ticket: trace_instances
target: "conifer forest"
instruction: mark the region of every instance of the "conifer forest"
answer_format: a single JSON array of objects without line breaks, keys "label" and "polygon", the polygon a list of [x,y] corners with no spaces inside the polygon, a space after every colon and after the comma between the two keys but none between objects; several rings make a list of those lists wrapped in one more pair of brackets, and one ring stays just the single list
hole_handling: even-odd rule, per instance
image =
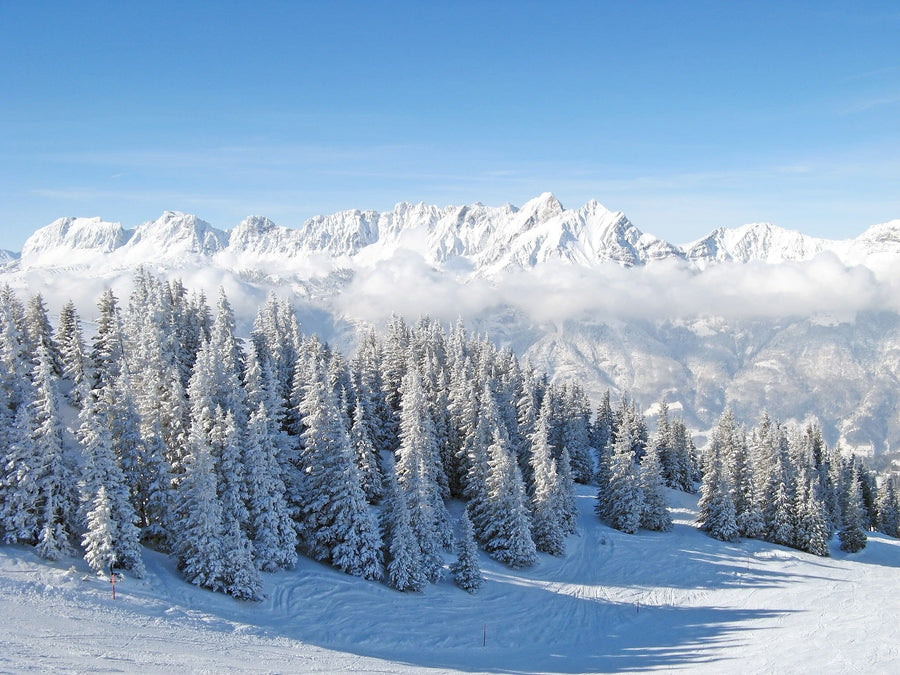
[{"label": "conifer forest", "polygon": [[[106,290],[98,300],[89,337],[72,302],[65,304],[54,327],[40,294],[23,301],[7,286],[0,291],[0,529],[4,542],[30,545],[46,560],[79,553],[96,572],[124,571],[137,578],[143,574],[141,545],[170,554],[187,582],[249,601],[261,597],[261,573],[291,568],[300,554],[402,591],[419,591],[445,575],[444,552],[457,552],[449,571],[460,588],[475,593],[482,584],[477,549],[514,568],[533,565],[538,551],[563,556],[568,535],[575,531],[575,483],[596,486],[596,515],[623,533],[671,528],[667,491],[700,492],[698,526],[717,539],[758,538],[826,557],[831,536],[838,532],[843,550],[860,551],[870,529],[898,537],[900,514],[894,483],[825,443],[817,426],[794,427],[759,413],[759,423],[751,429],[738,425],[727,408],[700,452],[690,432],[661,399],[651,427],[628,393],[591,402],[577,381],[552,381],[485,337],[420,316],[413,324],[395,314],[381,331],[361,327],[354,354],[342,354],[300,328],[290,303],[273,295],[260,307],[249,336],[236,335],[234,312],[223,290],[215,301],[139,269],[127,301]],[[451,518],[450,500],[464,504],[461,517]]]}]

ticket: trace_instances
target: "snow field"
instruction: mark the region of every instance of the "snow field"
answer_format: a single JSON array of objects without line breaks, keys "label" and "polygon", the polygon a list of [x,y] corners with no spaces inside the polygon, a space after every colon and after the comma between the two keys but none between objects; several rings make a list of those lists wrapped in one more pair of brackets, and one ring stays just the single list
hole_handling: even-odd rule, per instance
[{"label": "snow field", "polygon": [[[455,588],[449,575],[420,594],[402,594],[382,584],[358,580],[304,557],[292,571],[263,575],[266,599],[259,603],[242,602],[186,584],[168,557],[145,549],[146,577],[117,584],[117,601],[111,601],[109,582],[93,575],[80,557],[47,564],[25,546],[0,546],[0,638],[0,672],[423,672],[599,672],[688,670],[692,672],[896,672],[900,665],[895,623],[900,613],[900,541],[870,532],[867,548],[851,557],[832,545],[832,558],[821,558],[752,539],[727,545],[695,530],[696,497],[669,491],[675,524],[672,532],[626,535],[606,527],[593,513],[593,489],[578,487],[578,532],[567,540],[567,555],[558,559],[540,553],[535,566],[515,571],[481,554],[485,586],[474,596]],[[458,517],[461,504],[453,503],[451,513]]]}]

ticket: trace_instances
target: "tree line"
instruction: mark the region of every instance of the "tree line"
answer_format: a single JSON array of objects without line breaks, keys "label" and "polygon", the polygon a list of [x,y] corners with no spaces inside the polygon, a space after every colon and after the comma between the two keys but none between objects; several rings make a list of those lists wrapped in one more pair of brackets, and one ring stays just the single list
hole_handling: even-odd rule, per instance
[{"label": "tree line", "polygon": [[[803,445],[776,422],[747,439],[724,415],[705,454],[698,456],[684,422],[670,419],[664,401],[652,438],[638,406],[624,394],[614,407],[607,392],[594,412],[578,383],[556,383],[483,337],[470,335],[460,321],[449,329],[426,317],[411,325],[394,315],[382,333],[364,329],[349,360],[314,335],[303,335],[290,304],[272,295],[259,309],[248,340],[236,337],[234,313],[223,291],[212,309],[202,293],[189,293],[180,281],[161,281],[142,269],[137,272],[127,308],[107,289],[99,299],[96,331],[87,344],[73,303],[63,306],[54,332],[40,294],[23,305],[8,287],[0,289],[0,531],[5,542],[30,544],[48,560],[80,551],[98,573],[114,567],[142,575],[141,544],[172,554],[188,582],[246,599],[261,597],[260,573],[293,567],[300,553],[349,573],[413,592],[442,577],[445,553],[455,547],[454,578],[467,591],[481,586],[477,548],[514,567],[532,565],[538,551],[563,556],[566,536],[575,531],[575,482],[598,485],[596,511],[611,525],[625,532],[671,527],[664,486],[691,492],[702,477],[702,525],[715,537],[760,536],[822,554],[806,530],[842,528],[851,521],[897,534],[896,500],[890,480],[878,489],[858,463],[847,463],[814,438]],[[797,508],[788,509],[791,523],[781,528],[781,505],[802,503],[812,525],[799,525]],[[465,504],[457,523],[447,507],[452,498]]]}]

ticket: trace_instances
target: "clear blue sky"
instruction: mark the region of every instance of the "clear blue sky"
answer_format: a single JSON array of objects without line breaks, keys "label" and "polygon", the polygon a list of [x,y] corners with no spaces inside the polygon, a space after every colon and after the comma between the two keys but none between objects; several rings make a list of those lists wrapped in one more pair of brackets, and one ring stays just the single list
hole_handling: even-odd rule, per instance
[{"label": "clear blue sky", "polygon": [[900,217],[900,2],[343,2],[165,3],[19,2],[0,0],[0,248],[18,250],[32,230],[64,215],[100,216],[132,227],[169,209],[192,212],[222,228],[231,228],[249,213],[267,215],[281,225],[298,226],[309,216],[352,208],[390,209],[395,202],[518,204],[549,189],[569,208],[593,199],[627,214],[640,229],[679,243],[694,239],[714,228],[764,220],[819,236],[852,237],[871,224]]}]

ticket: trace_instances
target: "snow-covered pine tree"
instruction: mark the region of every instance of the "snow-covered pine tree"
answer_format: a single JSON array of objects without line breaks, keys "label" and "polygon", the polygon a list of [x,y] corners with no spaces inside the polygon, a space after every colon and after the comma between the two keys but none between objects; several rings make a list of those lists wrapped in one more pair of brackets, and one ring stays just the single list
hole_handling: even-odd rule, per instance
[{"label": "snow-covered pine tree", "polygon": [[342,414],[332,392],[326,387],[326,373],[318,366],[299,409],[305,429],[302,436],[303,446],[300,457],[302,482],[299,495],[299,531],[301,547],[313,558],[330,562],[349,574],[370,579],[379,579],[381,570],[381,543],[375,522],[367,504]]},{"label": "snow-covered pine tree", "polygon": [[437,581],[442,575],[443,559],[441,553],[452,541],[449,525],[449,517],[442,499],[437,474],[442,471],[431,417],[428,410],[417,364],[411,358],[401,385],[400,444],[397,454],[396,470],[401,494],[407,501],[412,527],[421,548],[423,570],[430,581]]},{"label": "snow-covered pine tree", "polygon": [[[214,590],[224,590],[223,570],[222,529],[222,506],[218,496],[217,476],[209,436],[204,427],[212,427],[212,418],[198,420],[191,427],[188,451],[184,459],[184,473],[177,486],[175,497],[175,512],[171,522],[171,537],[178,566],[189,583]],[[204,408],[201,413],[205,417],[209,417],[208,411]]]},{"label": "snow-covered pine tree", "polygon": [[484,584],[484,579],[478,564],[478,551],[474,537],[474,531],[467,510],[464,510],[460,521],[460,532],[457,544],[457,560],[450,566],[456,585],[470,593],[475,593]]},{"label": "snow-covered pine tree", "polygon": [[484,549],[496,559],[513,567],[525,567],[534,563],[536,556],[535,544],[532,538],[527,496],[518,465],[500,429],[495,427],[488,453],[490,458],[487,478],[488,512],[484,534]]},{"label": "snow-covered pine tree", "polygon": [[119,538],[119,534],[117,524],[112,516],[111,509],[105,486],[101,485],[91,500],[86,513],[86,522],[87,530],[82,539],[82,546],[85,552],[84,558],[90,567],[98,573],[109,572],[118,561],[118,555],[116,551],[116,543]]},{"label": "snow-covered pine tree", "polygon": [[[395,442],[398,436],[400,401],[400,388],[409,358],[410,331],[403,318],[396,314],[392,314],[387,325],[387,334],[383,350],[382,367],[382,376],[386,403],[391,415],[386,421],[386,438]],[[395,445],[388,449],[396,449]]]},{"label": "snow-covered pine tree", "polygon": [[734,506],[731,496],[731,487],[722,469],[721,460],[714,448],[705,462],[705,469],[701,486],[698,521],[701,527],[711,536],[722,541],[733,541],[739,537]]},{"label": "snow-covered pine tree", "polygon": [[672,422],[672,432],[673,454],[675,461],[675,488],[690,493],[695,493],[694,479],[697,473],[693,442],[683,420],[677,419]]},{"label": "snow-covered pine tree", "polygon": [[564,514],[561,512],[559,496],[561,491],[560,481],[555,460],[553,459],[548,437],[547,406],[543,406],[536,422],[531,441],[530,461],[532,480],[531,500],[532,518],[532,536],[537,550],[561,557],[565,552],[565,533],[563,529]]},{"label": "snow-covered pine tree", "polygon": [[386,399],[386,387],[381,373],[383,357],[382,347],[377,338],[374,328],[360,335],[358,348],[352,364],[356,393],[364,409],[364,414],[371,436],[372,442],[377,451],[391,449],[394,441],[390,436],[393,428],[393,412],[389,409]]},{"label": "snow-covered pine tree", "polygon": [[574,479],[579,483],[586,484],[592,482],[595,472],[595,461],[590,443],[590,412],[588,400],[583,390],[580,386],[573,384],[566,387],[563,396],[563,404],[565,408],[565,416],[562,427],[562,444],[559,449],[565,448],[569,451]]},{"label": "snow-covered pine tree", "polygon": [[39,530],[39,484],[41,461],[32,433],[34,424],[31,405],[22,405],[15,411],[11,424],[3,430],[7,445],[4,449],[4,459],[0,474],[0,528],[4,543],[19,543],[36,544]]},{"label": "snow-covered pine tree", "polygon": [[67,397],[74,405],[79,406],[81,402],[81,396],[86,379],[86,363],[85,346],[79,319],[73,303],[70,299],[62,307],[58,321],[56,339],[59,349],[62,367],[62,375],[71,387]]},{"label": "snow-covered pine tree", "polygon": [[245,461],[241,447],[243,438],[236,426],[234,413],[230,410],[225,412],[217,405],[214,417],[214,426],[211,436],[213,452],[217,464],[219,497],[222,508],[222,529],[221,542],[223,555],[222,576],[226,592],[239,599],[254,600],[260,598],[261,582],[253,557],[253,547],[247,535],[249,513],[246,506],[247,492],[245,477]]},{"label": "snow-covered pine tree", "polygon": [[892,477],[888,477],[883,479],[878,488],[878,495],[876,505],[877,510],[876,523],[878,531],[895,538],[900,536],[900,509],[894,487],[894,482]]},{"label": "snow-covered pine tree", "polygon": [[49,320],[46,307],[42,295],[38,293],[30,298],[27,304],[25,316],[25,339],[29,355],[34,363],[37,364],[39,348],[43,347],[46,351],[45,358],[49,359],[54,374],[58,379],[63,373],[63,367],[58,345],[53,336],[52,327]]},{"label": "snow-covered pine tree", "polygon": [[403,591],[421,592],[427,585],[428,580],[422,568],[421,549],[416,541],[411,524],[407,501],[401,494],[393,465],[386,473],[386,488],[385,507],[383,513],[387,563],[386,568],[387,581],[398,590]]},{"label": "snow-covered pine tree", "polygon": [[530,457],[532,440],[538,415],[533,368],[527,366],[522,373],[521,390],[516,404],[517,416],[517,441],[515,449],[518,463],[529,494],[533,493]]},{"label": "snow-covered pine tree", "polygon": [[124,356],[123,351],[124,340],[116,297],[110,289],[105,289],[98,303],[98,311],[97,328],[92,341],[92,347],[90,353],[90,362],[93,366],[92,377],[92,388],[100,388],[107,382],[115,379],[120,373]]},{"label": "snow-covered pine tree", "polygon": [[631,440],[632,451],[635,461],[639,461],[643,456],[648,440],[648,431],[643,415],[638,409],[636,402],[628,396],[628,392],[623,392],[618,406],[614,414],[615,420],[613,434],[614,440],[618,440],[619,435],[626,429]]},{"label": "snow-covered pine tree", "polygon": [[127,370],[123,370],[115,379],[104,378],[95,393],[97,397],[97,414],[101,415],[111,438],[113,451],[122,470],[141,533],[141,539],[150,545],[163,549],[167,548],[168,519],[171,511],[172,470],[165,457],[165,451],[157,426],[150,426],[145,434],[141,433],[142,422],[137,412],[130,376]]},{"label": "snow-covered pine tree", "polygon": [[825,507],[818,495],[818,481],[814,478],[807,482],[805,488],[797,490],[798,500],[803,499],[802,503],[798,502],[796,507],[797,513],[797,520],[795,544],[798,549],[820,556],[829,556],[828,537],[825,515]]},{"label": "snow-covered pine tree", "polygon": [[31,437],[32,425],[29,404],[34,397],[29,374],[31,364],[26,351],[24,334],[18,324],[24,323],[23,308],[7,284],[0,291],[0,536],[9,541],[31,541],[34,536],[34,513],[19,505],[35,503],[35,498],[30,492],[35,483],[28,483],[28,476],[35,477],[34,470],[36,466],[35,451]]},{"label": "snow-covered pine tree", "polygon": [[377,504],[383,496],[384,491],[383,480],[376,450],[371,438],[364,407],[360,399],[357,399],[354,407],[353,418],[350,430],[350,436],[366,497],[370,504]]},{"label": "snow-covered pine tree", "polygon": [[209,347],[214,356],[213,367],[213,396],[215,403],[234,416],[238,428],[244,428],[247,416],[246,404],[243,389],[240,385],[243,377],[244,357],[234,332],[235,321],[234,313],[223,289],[221,287],[215,317],[210,334]]},{"label": "snow-covered pine tree", "polygon": [[453,456],[448,477],[448,483],[451,495],[457,497],[470,494],[473,488],[469,484],[469,473],[472,468],[470,461],[472,456],[476,429],[479,420],[478,405],[474,379],[471,375],[471,361],[461,355],[452,365],[450,376],[448,407],[454,427],[454,441]]},{"label": "snow-covered pine tree", "polygon": [[140,532],[136,524],[137,517],[129,497],[129,490],[113,449],[113,439],[92,393],[86,390],[82,400],[77,437],[83,453],[83,462],[80,473],[79,489],[80,495],[80,513],[87,530],[81,541],[88,564],[97,572],[108,571],[113,563],[117,568],[129,570],[138,579],[145,573],[139,540]]},{"label": "snow-covered pine tree", "polygon": [[636,533],[640,526],[644,509],[644,497],[640,482],[638,466],[635,462],[635,448],[629,425],[623,423],[618,432],[611,462],[608,488],[604,500],[604,517],[611,526],[629,534]]},{"label": "snow-covered pine tree", "polygon": [[253,547],[254,562],[260,570],[269,572],[292,567],[296,564],[296,533],[284,495],[285,488],[277,458],[277,444],[272,428],[274,424],[269,418],[263,401],[259,401],[258,406],[249,419],[244,451],[249,517],[249,534]]},{"label": "snow-covered pine tree", "polygon": [[36,355],[37,361],[34,373],[35,399],[32,405],[32,418],[34,425],[32,436],[39,465],[36,482],[37,486],[38,534],[36,548],[37,553],[48,560],[54,560],[74,552],[71,542],[75,531],[75,494],[72,478],[73,470],[63,445],[63,432],[59,408],[58,380],[54,368],[54,359],[50,350],[43,342],[39,341]]},{"label": "snow-covered pine tree", "polygon": [[559,479],[557,483],[557,491],[555,496],[561,516],[561,524],[564,534],[572,534],[576,532],[577,511],[574,481],[571,470],[568,450],[564,448],[556,464],[556,471]]},{"label": "snow-covered pine tree", "polygon": [[859,474],[857,466],[854,461],[851,471],[851,475],[846,485],[845,506],[843,510],[843,524],[839,533],[841,550],[852,553],[862,550],[867,545],[867,539],[864,529],[865,518]]},{"label": "snow-covered pine tree", "polygon": [[730,488],[735,511],[735,517],[740,537],[761,538],[765,532],[765,522],[758,501],[758,491],[745,433],[735,422],[733,412],[729,407],[720,416],[712,439],[721,462],[722,468]]},{"label": "snow-covered pine tree", "polygon": [[596,497],[595,511],[600,518],[604,518],[607,506],[607,498],[609,493],[612,463],[613,459],[614,442],[611,437],[604,447],[598,449],[597,471],[595,477],[595,481],[598,486],[598,491]]},{"label": "snow-covered pine tree", "polygon": [[677,467],[673,444],[671,425],[669,419],[669,410],[667,401],[664,397],[659,404],[656,429],[651,442],[652,448],[658,456],[662,478],[666,486],[678,489]]},{"label": "snow-covered pine tree", "polygon": [[610,392],[607,388],[603,395],[597,409],[594,421],[591,427],[591,444],[598,454],[598,459],[600,453],[605,449],[612,439],[613,434],[614,414],[611,405],[610,396]]},{"label": "snow-covered pine tree", "polygon": [[640,524],[644,529],[659,531],[669,531],[672,526],[672,521],[664,491],[665,484],[663,480],[659,454],[651,444],[640,466],[639,484],[643,495],[643,507]]},{"label": "snow-covered pine tree", "polygon": [[767,539],[774,543],[786,546],[794,546],[796,538],[793,506],[788,489],[785,483],[779,483],[773,496],[767,507]]},{"label": "snow-covered pine tree", "polygon": [[141,419],[141,435],[145,445],[157,447],[162,442],[165,460],[171,468],[176,484],[184,470],[183,463],[188,444],[190,409],[182,382],[174,329],[169,322],[170,313],[164,302],[162,285],[154,278],[137,275],[126,318],[126,361],[123,365],[128,371],[136,405]]}]

